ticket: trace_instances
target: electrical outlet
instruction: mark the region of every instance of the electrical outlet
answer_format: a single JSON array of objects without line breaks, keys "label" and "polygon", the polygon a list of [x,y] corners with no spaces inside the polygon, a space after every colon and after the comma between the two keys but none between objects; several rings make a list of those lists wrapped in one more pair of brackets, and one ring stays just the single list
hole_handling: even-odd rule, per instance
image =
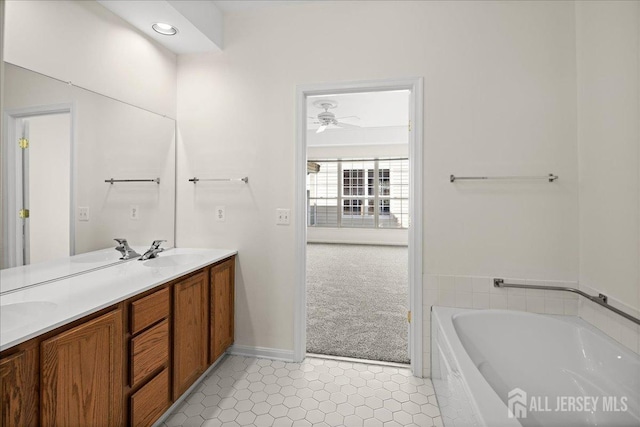
[{"label": "electrical outlet", "polygon": [[139,207],[136,205],[131,205],[130,208],[130,219],[133,220],[138,220],[139,218],[140,213],[139,212]]},{"label": "electrical outlet", "polygon": [[216,214],[215,212],[216,217],[216,221],[223,222],[225,221],[226,215],[226,210],[225,206],[218,206],[215,208]]},{"label": "electrical outlet", "polygon": [[89,207],[78,207],[78,221],[88,222],[90,218],[89,213]]},{"label": "electrical outlet", "polygon": [[276,211],[276,224],[279,225],[289,225],[290,223],[290,209],[284,209],[278,208]]}]

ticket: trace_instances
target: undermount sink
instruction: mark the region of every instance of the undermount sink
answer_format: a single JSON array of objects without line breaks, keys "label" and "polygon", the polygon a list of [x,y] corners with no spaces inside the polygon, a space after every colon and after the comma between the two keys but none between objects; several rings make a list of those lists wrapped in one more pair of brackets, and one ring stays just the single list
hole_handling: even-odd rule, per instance
[{"label": "undermount sink", "polygon": [[12,331],[46,316],[57,308],[57,304],[51,302],[41,301],[30,301],[28,302],[24,302],[8,304],[0,306],[0,322],[3,326],[3,331]]},{"label": "undermount sink", "polygon": [[196,262],[202,258],[202,255],[190,254],[177,254],[175,255],[160,255],[156,258],[142,262],[145,267],[173,267],[180,266]]}]

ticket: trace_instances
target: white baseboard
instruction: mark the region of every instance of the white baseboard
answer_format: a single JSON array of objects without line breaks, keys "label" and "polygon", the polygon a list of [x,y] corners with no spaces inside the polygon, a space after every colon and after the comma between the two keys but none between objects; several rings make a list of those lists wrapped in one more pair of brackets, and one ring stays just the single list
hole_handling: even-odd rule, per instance
[{"label": "white baseboard", "polygon": [[250,357],[262,358],[292,362],[294,361],[294,354],[293,350],[274,349],[272,348],[249,346],[238,345],[234,345],[228,349],[227,353],[234,355],[238,355]]}]

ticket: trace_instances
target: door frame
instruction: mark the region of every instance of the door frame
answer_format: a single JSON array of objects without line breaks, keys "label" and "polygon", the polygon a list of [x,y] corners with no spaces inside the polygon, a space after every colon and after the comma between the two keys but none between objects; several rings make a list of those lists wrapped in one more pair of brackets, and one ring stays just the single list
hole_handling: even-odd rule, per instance
[{"label": "door frame", "polygon": [[56,104],[4,110],[3,123],[4,133],[1,146],[2,158],[3,189],[4,198],[2,208],[2,256],[3,268],[15,267],[23,262],[22,256],[18,256],[18,252],[22,247],[23,243],[21,239],[21,222],[16,215],[20,207],[18,189],[22,187],[21,161],[19,159],[19,149],[16,143],[20,129],[21,121],[31,117],[56,114],[69,114],[70,122],[70,171],[69,242],[70,256],[75,255],[75,237],[76,233],[75,218],[77,163],[75,124],[76,120],[74,103],[68,103]]},{"label": "door frame", "polygon": [[423,178],[423,77],[412,78],[298,85],[296,89],[296,122],[295,191],[294,221],[295,227],[295,268],[294,323],[294,360],[300,363],[306,356],[306,329],[307,321],[306,298],[306,246],[307,242],[306,197],[307,151],[306,136],[307,118],[306,97],[311,96],[350,93],[398,90],[410,90],[409,116],[411,125],[409,136],[409,157],[411,182],[409,212],[409,307],[412,317],[409,327],[409,350],[413,376],[423,377],[423,310],[422,306],[423,200],[422,194]]}]

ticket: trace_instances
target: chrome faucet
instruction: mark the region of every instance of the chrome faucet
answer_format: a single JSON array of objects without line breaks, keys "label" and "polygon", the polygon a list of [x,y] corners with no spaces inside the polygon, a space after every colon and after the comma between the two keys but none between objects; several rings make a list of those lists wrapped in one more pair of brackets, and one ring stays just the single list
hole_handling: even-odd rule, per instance
[{"label": "chrome faucet", "polygon": [[164,251],[164,248],[160,248],[160,245],[164,242],[166,242],[166,240],[154,240],[149,250],[148,250],[139,258],[139,262],[140,261],[156,258],[160,252]]},{"label": "chrome faucet", "polygon": [[127,239],[123,238],[117,238],[113,240],[115,240],[119,245],[114,249],[120,252],[123,256],[119,260],[126,260],[138,257],[141,255],[128,246]]}]

